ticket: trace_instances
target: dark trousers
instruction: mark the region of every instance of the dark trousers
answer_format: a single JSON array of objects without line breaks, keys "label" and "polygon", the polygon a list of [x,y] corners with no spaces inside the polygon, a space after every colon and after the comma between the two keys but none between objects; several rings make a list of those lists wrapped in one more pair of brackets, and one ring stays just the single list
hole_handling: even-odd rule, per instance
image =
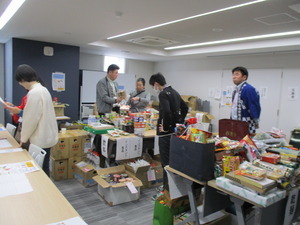
[{"label": "dark trousers", "polygon": [[[170,146],[170,141],[171,135],[167,135],[169,136],[160,136],[159,139],[159,143],[158,141],[160,155],[162,167],[164,168],[165,166],[169,165]],[[163,170],[163,183],[164,189],[165,189],[169,190],[168,183],[168,179],[167,174],[165,170]]]},{"label": "dark trousers", "polygon": [[43,168],[42,168],[49,178],[50,176],[49,166],[50,156],[50,148],[44,148],[42,149],[46,151],[46,153],[43,164]]}]

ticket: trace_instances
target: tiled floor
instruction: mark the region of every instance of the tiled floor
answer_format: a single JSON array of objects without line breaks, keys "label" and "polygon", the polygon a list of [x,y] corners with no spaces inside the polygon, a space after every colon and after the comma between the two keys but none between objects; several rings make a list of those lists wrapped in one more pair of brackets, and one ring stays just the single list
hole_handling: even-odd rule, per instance
[{"label": "tiled floor", "polygon": [[151,197],[157,193],[155,188],[147,189],[142,189],[141,192],[140,199],[136,201],[113,206],[109,206],[97,193],[97,186],[86,188],[82,186],[79,182],[74,179],[68,179],[70,180],[55,181],[54,183],[60,190],[77,211],[87,224],[92,225],[152,225],[154,202]]}]

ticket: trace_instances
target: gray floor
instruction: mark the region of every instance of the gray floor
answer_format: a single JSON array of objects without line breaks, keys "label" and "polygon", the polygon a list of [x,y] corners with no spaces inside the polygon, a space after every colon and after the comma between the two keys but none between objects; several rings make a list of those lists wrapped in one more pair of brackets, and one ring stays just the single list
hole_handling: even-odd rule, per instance
[{"label": "gray floor", "polygon": [[86,188],[82,186],[79,182],[74,179],[68,179],[70,180],[53,181],[58,188],[73,206],[88,225],[152,225],[154,202],[151,197],[157,193],[155,188],[147,189],[142,189],[141,192],[140,199],[136,201],[113,206],[109,206],[97,193],[97,186]]}]

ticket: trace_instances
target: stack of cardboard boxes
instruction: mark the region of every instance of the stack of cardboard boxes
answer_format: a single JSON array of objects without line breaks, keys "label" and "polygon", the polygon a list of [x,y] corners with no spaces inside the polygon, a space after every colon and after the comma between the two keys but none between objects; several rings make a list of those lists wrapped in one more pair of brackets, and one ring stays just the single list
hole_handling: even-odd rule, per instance
[{"label": "stack of cardboard boxes", "polygon": [[51,148],[50,159],[50,176],[55,180],[70,179],[74,177],[74,172],[75,164],[86,159],[86,153],[88,148],[90,148],[90,138],[87,131],[81,130],[68,130],[64,133],[59,133],[59,141],[55,146]]}]

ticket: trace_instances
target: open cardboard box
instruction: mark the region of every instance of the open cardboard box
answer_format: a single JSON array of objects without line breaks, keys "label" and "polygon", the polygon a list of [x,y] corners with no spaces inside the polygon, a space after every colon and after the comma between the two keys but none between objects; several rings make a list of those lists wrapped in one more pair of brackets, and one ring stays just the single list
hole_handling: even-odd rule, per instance
[{"label": "open cardboard box", "polygon": [[150,167],[150,163],[149,165],[141,166],[137,168],[137,171],[135,171],[133,167],[128,164],[132,160],[123,160],[120,164],[125,166],[125,169],[129,171],[133,174],[140,180],[141,180],[142,184],[143,184],[142,188],[147,188],[148,186],[148,178],[147,173]]},{"label": "open cardboard box", "polygon": [[60,116],[64,116],[64,114],[65,104],[54,103],[53,106],[54,106],[55,114],[57,117]]},{"label": "open cardboard box", "polygon": [[197,106],[197,98],[198,98],[197,96],[185,95],[181,95],[181,97],[186,103],[190,109],[191,110],[196,110]]},{"label": "open cardboard box", "polygon": [[211,120],[216,118],[212,115],[206,112],[196,111],[191,111],[190,113],[192,117],[196,117],[197,112],[198,113],[202,114],[202,120],[201,122],[207,123],[211,123]]},{"label": "open cardboard box", "polygon": [[[120,165],[120,166],[113,167],[97,170],[98,176],[93,177],[93,178],[96,182],[98,185],[98,194],[111,206],[119,204],[136,200],[138,200],[140,196],[140,188],[143,184],[142,183],[138,178],[134,176],[134,174],[127,170],[125,170],[125,166],[124,165]],[[137,193],[131,193],[131,192],[127,186],[126,183],[123,183],[111,184],[106,181],[100,177],[101,175],[114,174],[122,174],[125,173],[131,178],[133,178],[132,184],[134,185],[137,190]]]},{"label": "open cardboard box", "polygon": [[89,187],[95,185],[96,185],[96,183],[92,178],[95,176],[97,176],[97,173],[94,167],[93,166],[82,161],[76,164],[75,163],[74,171],[74,175],[75,179],[79,181],[84,187]]}]

